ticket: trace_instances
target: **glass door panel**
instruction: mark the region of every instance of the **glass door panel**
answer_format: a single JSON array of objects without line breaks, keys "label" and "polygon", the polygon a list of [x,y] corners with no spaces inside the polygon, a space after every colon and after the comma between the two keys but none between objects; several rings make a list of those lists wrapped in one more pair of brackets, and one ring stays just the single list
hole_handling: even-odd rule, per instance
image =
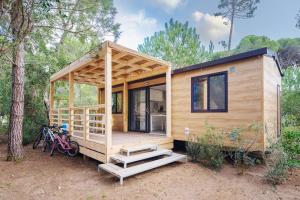
[{"label": "glass door panel", "polygon": [[129,127],[131,131],[136,131],[147,132],[147,118],[148,120],[147,113],[147,91],[144,87],[143,89],[140,89],[130,90],[130,106],[129,123],[130,121]]}]

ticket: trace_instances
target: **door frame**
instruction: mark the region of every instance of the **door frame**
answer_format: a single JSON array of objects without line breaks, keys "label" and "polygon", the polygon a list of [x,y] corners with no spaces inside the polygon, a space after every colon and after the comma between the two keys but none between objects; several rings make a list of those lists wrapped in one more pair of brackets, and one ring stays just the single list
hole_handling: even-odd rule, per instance
[{"label": "door frame", "polygon": [[[131,131],[138,132],[149,133],[150,131],[150,126],[149,122],[150,116],[149,108],[150,102],[150,92],[149,87],[141,87],[139,88],[129,89],[128,92],[129,96],[128,101],[128,130]],[[132,95],[134,91],[138,91],[139,90],[145,90],[145,96],[146,94],[145,101],[146,99],[145,119],[145,131],[141,130],[136,130],[132,129],[131,123],[132,107],[133,99],[132,101],[133,96]]]},{"label": "door frame", "polygon": [[[160,84],[155,84],[147,86],[132,89],[128,89],[128,130],[131,131],[147,133],[150,133],[150,88],[156,86],[162,85],[166,85],[166,83],[158,83]],[[146,122],[146,127],[145,131],[142,131],[132,130],[131,125],[131,116],[132,108],[131,110],[132,104],[132,91],[137,90],[142,90],[145,89],[146,93],[146,112],[145,117]]]}]

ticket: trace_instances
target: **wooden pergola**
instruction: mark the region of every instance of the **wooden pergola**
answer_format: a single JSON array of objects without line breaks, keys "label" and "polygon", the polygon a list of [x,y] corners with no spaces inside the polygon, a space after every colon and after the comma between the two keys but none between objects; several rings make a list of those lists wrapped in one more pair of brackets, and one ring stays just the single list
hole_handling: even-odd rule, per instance
[{"label": "wooden pergola", "polygon": [[[64,115],[68,115],[69,132],[73,135],[74,131],[74,83],[94,85],[98,87],[98,95],[100,96],[101,91],[104,92],[104,103],[99,100],[99,104],[97,108],[102,108],[103,116],[103,124],[104,140],[105,150],[104,154],[109,154],[109,150],[112,146],[112,87],[118,85],[123,85],[123,132],[128,132],[128,83],[135,81],[159,75],[165,74],[166,94],[166,136],[170,138],[171,136],[171,64],[161,60],[108,41],[102,43],[100,47],[90,52],[81,58],[73,62],[58,72],[51,76],[50,83],[50,116],[54,116],[56,108],[54,108],[54,87],[55,81],[67,81],[69,84],[69,89],[68,108],[64,108],[66,111]],[[85,120],[83,126],[84,135],[83,139],[86,140],[87,136],[85,135],[89,134],[88,122],[85,121],[89,116],[84,116]],[[54,124],[54,118],[50,117],[50,123]],[[61,120],[58,120],[58,124],[60,124]],[[102,152],[98,148],[97,152]],[[105,160],[107,162],[107,156]]]}]

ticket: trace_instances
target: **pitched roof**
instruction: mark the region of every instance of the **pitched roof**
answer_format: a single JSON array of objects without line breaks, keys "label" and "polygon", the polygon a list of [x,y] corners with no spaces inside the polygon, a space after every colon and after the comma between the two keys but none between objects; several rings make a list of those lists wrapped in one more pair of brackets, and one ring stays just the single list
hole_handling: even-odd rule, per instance
[{"label": "pitched roof", "polygon": [[238,61],[242,60],[261,55],[266,55],[271,57],[274,58],[275,61],[278,69],[282,77],[283,75],[278,58],[276,53],[273,52],[267,48],[259,48],[261,49],[257,49],[229,56],[214,60],[185,67],[173,70],[171,74],[175,74],[187,72],[195,70],[200,69],[211,67],[221,64],[224,64],[236,61]]}]

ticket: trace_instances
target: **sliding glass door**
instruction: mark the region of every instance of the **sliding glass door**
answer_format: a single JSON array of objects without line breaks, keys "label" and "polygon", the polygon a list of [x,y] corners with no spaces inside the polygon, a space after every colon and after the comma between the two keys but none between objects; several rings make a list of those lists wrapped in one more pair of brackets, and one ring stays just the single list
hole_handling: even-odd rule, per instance
[{"label": "sliding glass door", "polygon": [[149,95],[148,88],[140,88],[142,89],[138,89],[130,90],[129,93],[129,130],[131,131],[148,132],[148,120],[149,116],[148,105],[148,97]]},{"label": "sliding glass door", "polygon": [[164,84],[162,85],[152,86],[148,87],[129,90],[129,130],[132,131],[144,132],[148,133],[150,132],[160,134],[165,134],[166,128],[166,88]]}]

